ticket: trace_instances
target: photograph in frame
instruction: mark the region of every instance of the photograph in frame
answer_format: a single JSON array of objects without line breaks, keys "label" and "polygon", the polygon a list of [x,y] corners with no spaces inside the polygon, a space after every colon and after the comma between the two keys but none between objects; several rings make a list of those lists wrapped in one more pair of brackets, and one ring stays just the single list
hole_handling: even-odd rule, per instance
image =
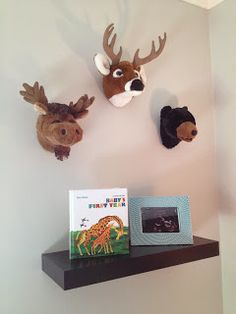
[{"label": "photograph in frame", "polygon": [[142,233],[155,233],[180,232],[179,224],[178,211],[177,207],[143,207],[142,206],[141,211]]}]

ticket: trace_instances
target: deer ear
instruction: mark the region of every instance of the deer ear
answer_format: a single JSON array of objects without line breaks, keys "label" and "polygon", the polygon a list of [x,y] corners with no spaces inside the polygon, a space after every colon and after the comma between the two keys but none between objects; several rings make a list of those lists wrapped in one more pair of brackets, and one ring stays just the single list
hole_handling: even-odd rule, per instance
[{"label": "deer ear", "polygon": [[142,64],[140,67],[140,70],[139,70],[141,78],[144,84],[146,84],[147,79],[144,69],[143,65]]},{"label": "deer ear", "polygon": [[94,56],[94,61],[98,71],[103,75],[105,76],[109,75],[110,71],[110,64],[109,59],[105,56],[99,53]]}]

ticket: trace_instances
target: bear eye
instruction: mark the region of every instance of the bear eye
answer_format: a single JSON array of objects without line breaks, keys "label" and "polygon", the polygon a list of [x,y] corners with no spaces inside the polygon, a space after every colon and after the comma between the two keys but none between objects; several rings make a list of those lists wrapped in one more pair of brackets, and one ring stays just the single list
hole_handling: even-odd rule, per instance
[{"label": "bear eye", "polygon": [[112,73],[114,74],[112,74],[114,78],[117,78],[123,76],[123,71],[121,69],[117,69]]}]

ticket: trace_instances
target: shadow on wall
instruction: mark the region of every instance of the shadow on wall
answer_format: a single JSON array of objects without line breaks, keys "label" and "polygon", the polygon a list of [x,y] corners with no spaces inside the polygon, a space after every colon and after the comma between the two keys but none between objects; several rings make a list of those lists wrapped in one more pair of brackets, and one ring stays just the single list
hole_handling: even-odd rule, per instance
[{"label": "shadow on wall", "polygon": [[218,173],[218,179],[216,183],[216,186],[218,198],[218,203],[220,210],[221,214],[223,214],[226,216],[230,216],[235,215],[235,205],[236,201],[235,192],[235,186],[234,182],[231,177],[232,171],[234,168],[234,159],[232,162],[232,155],[230,158],[227,154],[227,151],[217,149],[218,160],[218,164],[223,165],[224,165],[223,169],[217,170],[220,172],[220,176]]},{"label": "shadow on wall", "polygon": [[176,95],[172,94],[167,90],[163,89],[158,89],[153,90],[150,101],[150,112],[151,118],[156,128],[156,132],[160,138],[160,112],[163,107],[166,106],[170,105],[172,107],[178,107],[178,100]]},{"label": "shadow on wall", "polygon": [[68,250],[69,246],[69,230],[68,228],[68,233],[65,233],[60,239],[59,238],[57,242],[51,245],[48,249],[43,252],[44,253],[48,253],[55,252],[63,250]]},{"label": "shadow on wall", "polygon": [[[91,19],[89,13],[84,10],[84,12],[81,12],[81,16],[85,16],[87,20],[81,20],[78,16],[74,14],[69,5],[67,5],[65,1],[61,0],[52,0],[52,2],[55,7],[60,13],[61,17],[56,19],[56,24],[61,35],[66,44],[78,55],[83,59],[87,66],[89,71],[96,79],[97,84],[100,86],[101,79],[97,72],[95,65],[92,61],[95,54],[99,52],[103,52],[102,40],[103,36],[103,32],[100,33],[96,31],[96,27]],[[104,31],[106,26],[113,22],[117,23],[116,29],[120,38],[124,34],[127,27],[129,13],[129,9],[128,4],[125,0],[116,1],[117,7],[116,14],[118,14],[119,21],[115,22],[113,17],[114,16],[108,16],[105,10],[103,12],[104,17],[100,18],[104,22]],[[79,11],[83,11],[83,10],[82,5]]]},{"label": "shadow on wall", "polygon": [[[214,189],[211,185],[211,177],[206,177],[206,168],[202,167],[202,171],[199,171],[199,165],[204,165],[204,160],[208,159],[208,150],[204,151],[198,156],[191,154],[192,148],[186,144],[179,147],[171,152],[166,149],[154,149],[151,154],[148,147],[141,147],[131,151],[122,154],[117,152],[113,155],[107,155],[96,159],[93,168],[94,179],[95,185],[104,187],[111,186],[129,187],[129,196],[136,195],[188,195],[192,204],[198,204],[191,208],[194,231],[200,230],[212,220],[213,212],[205,209],[215,207]],[[131,175],[127,175],[128,171],[130,171]],[[199,183],[196,190],[196,182]],[[147,166],[152,164],[152,168]],[[165,163],[161,162],[165,159]],[[209,167],[206,163],[205,167]]]}]

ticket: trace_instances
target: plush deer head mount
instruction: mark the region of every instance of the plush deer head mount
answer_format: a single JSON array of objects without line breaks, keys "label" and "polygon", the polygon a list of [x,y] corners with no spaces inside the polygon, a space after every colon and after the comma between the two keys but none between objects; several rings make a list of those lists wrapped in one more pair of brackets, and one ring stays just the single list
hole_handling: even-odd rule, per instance
[{"label": "plush deer head mount", "polygon": [[[166,40],[166,33],[164,33],[164,38],[159,37],[159,47],[157,51],[153,40],[152,43],[152,48],[150,54],[143,58],[139,58],[139,48],[135,54],[132,62],[126,61],[120,61],[122,54],[122,46],[117,54],[114,53],[114,46],[116,39],[116,34],[114,34],[109,44],[109,39],[114,29],[114,24],[110,24],[105,30],[103,38],[103,48],[107,55],[107,57],[100,54],[95,54],[94,61],[98,70],[103,76],[103,87],[105,95],[114,106],[118,107],[122,107],[129,103],[133,97],[141,94],[144,90],[146,79],[143,67],[144,64],[148,63],[160,55],[164,48]],[[111,64],[108,58],[108,56],[111,60]]]},{"label": "plush deer head mount", "polygon": [[22,84],[25,90],[19,92],[24,98],[24,100],[34,105],[35,109],[41,114],[38,118],[36,127],[37,131],[37,135],[39,142],[43,148],[51,152],[54,152],[57,159],[59,160],[63,160],[69,156],[71,146],[82,140],[83,131],[76,120],[85,116],[88,112],[87,108],[94,102],[94,96],[89,99],[87,95],[82,96],[76,103],[70,102],[69,106],[64,104],[56,103],[48,103],[47,97],[45,95],[43,87],[39,85],[36,81],[32,87],[26,83]]}]

